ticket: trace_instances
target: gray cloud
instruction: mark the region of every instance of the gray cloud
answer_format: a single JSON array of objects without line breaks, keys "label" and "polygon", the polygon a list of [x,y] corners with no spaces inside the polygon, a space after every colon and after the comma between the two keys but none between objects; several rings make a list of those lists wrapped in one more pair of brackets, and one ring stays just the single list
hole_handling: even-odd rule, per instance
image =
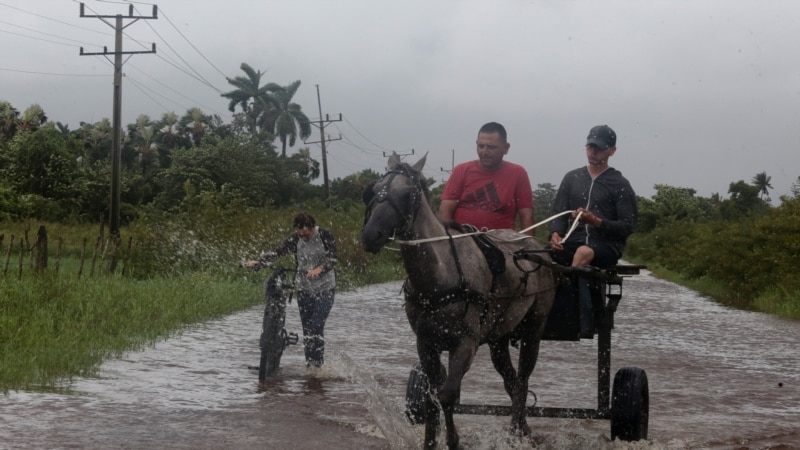
[{"label": "gray cloud", "polygon": [[[387,150],[418,155],[429,151],[427,175],[444,179],[454,151],[456,163],[473,158],[477,129],[488,120],[506,124],[512,146],[508,159],[527,166],[533,183],[558,183],[566,170],[585,164],[583,143],[590,126],[606,123],[619,133],[618,151],[610,163],[624,172],[640,195],[650,196],[656,183],[695,188],[700,195],[726,194],[729,183],[766,171],[772,177],[773,197],[787,193],[800,173],[800,152],[793,149],[799,114],[800,74],[794,43],[798,41],[800,4],[789,1],[603,1],[579,0],[566,2],[480,1],[411,1],[391,3],[362,0],[270,2],[236,0],[200,6],[193,0],[164,0],[158,20],[140,21],[126,28],[125,49],[139,49],[156,41],[159,55],[134,55],[126,64],[123,86],[123,123],[132,123],[140,112],[158,118],[168,109],[181,114],[194,105],[228,119],[227,103],[218,93],[231,89],[217,69],[229,76],[239,75],[241,61],[267,72],[266,80],[286,84],[297,79],[304,81],[295,99],[312,118],[318,115],[315,84],[320,86],[323,113],[346,118],[325,128],[332,137],[344,136],[328,146],[331,177],[343,176],[365,168],[382,171]],[[15,6],[0,0],[0,32],[5,44],[0,70],[1,97],[21,110],[34,102],[43,106],[50,119],[76,125],[111,116],[111,65],[101,57],[78,57],[77,46],[113,47],[112,29],[96,19],[78,18],[78,4],[61,0],[40,0]],[[86,6],[102,14],[127,13],[126,5],[87,0]],[[186,67],[175,52],[217,89],[212,89],[172,66]],[[151,7],[136,3],[137,10],[148,15]],[[50,33],[58,37],[45,36],[19,27]]]}]

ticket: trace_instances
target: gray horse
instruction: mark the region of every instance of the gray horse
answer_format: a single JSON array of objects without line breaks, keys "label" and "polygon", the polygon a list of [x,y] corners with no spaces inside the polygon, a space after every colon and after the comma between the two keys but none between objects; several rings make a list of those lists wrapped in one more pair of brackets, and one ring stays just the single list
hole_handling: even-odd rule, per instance
[{"label": "gray horse", "polygon": [[[479,345],[489,344],[493,366],[501,376],[512,404],[511,430],[527,435],[530,431],[526,421],[526,405],[529,378],[536,364],[541,336],[554,299],[555,283],[552,271],[525,260],[514,260],[510,253],[521,248],[542,250],[534,239],[510,230],[496,230],[485,233],[499,248],[500,261],[492,264],[474,238],[445,227],[430,206],[428,189],[421,173],[426,156],[411,167],[394,154],[388,160],[388,172],[364,191],[364,200],[367,204],[362,240],[365,250],[376,254],[393,236],[397,240],[408,277],[404,286],[406,315],[417,338],[417,349],[422,372],[429,382],[424,408],[425,448],[435,448],[440,406],[444,413],[448,448],[459,448],[459,438],[453,419],[453,410],[459,399],[462,378],[469,369]],[[517,369],[513,366],[509,350],[512,340],[520,348]],[[442,371],[441,354],[446,350],[449,355],[447,369]]]}]

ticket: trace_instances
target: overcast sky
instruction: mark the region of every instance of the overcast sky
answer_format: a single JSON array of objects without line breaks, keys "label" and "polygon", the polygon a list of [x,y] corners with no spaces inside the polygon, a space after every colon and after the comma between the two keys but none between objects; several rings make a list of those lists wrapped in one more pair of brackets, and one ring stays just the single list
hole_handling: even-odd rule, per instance
[{"label": "overcast sky", "polygon": [[[426,175],[442,181],[453,164],[474,159],[477,130],[484,122],[498,121],[507,127],[511,148],[506,159],[526,166],[533,185],[559,182],[566,171],[586,164],[584,145],[590,127],[606,123],[618,132],[618,150],[610,162],[628,178],[639,195],[652,197],[655,183],[694,188],[701,197],[719,193],[726,198],[729,184],[765,172],[772,177],[772,198],[787,194],[800,174],[800,11],[800,2],[725,0],[664,1],[560,0],[547,1],[347,0],[224,1],[162,0],[156,20],[126,21],[123,51],[146,51],[156,42],[157,54],[133,54],[124,65],[122,124],[129,124],[141,113],[158,120],[167,110],[182,115],[194,105],[229,122],[228,101],[219,95],[232,89],[224,78],[242,75],[241,62],[267,73],[263,80],[284,85],[299,79],[303,82],[294,99],[311,119],[319,119],[316,85],[320,91],[323,116],[344,120],[326,126],[326,133],[341,140],[327,144],[330,178],[342,177],[369,167],[383,173],[388,152],[395,150],[412,162],[429,151]],[[71,0],[0,0],[0,96],[21,111],[37,102],[50,119],[77,128],[79,124],[112,117],[112,64],[101,56],[79,56],[79,47],[90,53],[114,48],[113,28],[96,18],[79,18],[79,3]],[[86,15],[128,14],[128,3],[87,0]],[[135,14],[151,16],[153,4],[134,2]],[[321,159],[319,144],[311,144],[312,154]],[[317,128],[309,141],[319,141]]]}]

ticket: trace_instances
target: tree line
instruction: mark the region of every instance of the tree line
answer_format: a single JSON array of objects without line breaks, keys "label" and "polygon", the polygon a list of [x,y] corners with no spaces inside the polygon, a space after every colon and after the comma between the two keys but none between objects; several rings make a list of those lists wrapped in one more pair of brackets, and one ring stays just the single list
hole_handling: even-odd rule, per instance
[{"label": "tree line", "polygon": [[[211,204],[214,208],[277,209],[307,204],[323,205],[358,216],[363,211],[360,200],[364,187],[381,176],[370,168],[332,181],[330,198],[325,198],[324,188],[311,183],[320,176],[319,162],[312,158],[307,147],[290,154],[287,150],[310,135],[310,120],[292,99],[301,85],[300,80],[284,85],[263,82],[264,73],[242,63],[243,75],[227,80],[234,89],[221,95],[229,101],[228,108],[234,113],[230,124],[193,107],[180,116],[171,111],[156,119],[141,115],[124,129],[122,147],[122,221],[127,224],[149,211],[168,214],[208,212]],[[783,292],[782,298],[800,298],[800,278],[797,273],[800,237],[796,221],[800,214],[800,176],[792,186],[792,195],[781,197],[778,206],[772,206],[770,176],[761,171],[748,180],[731,181],[727,195],[698,196],[694,189],[657,184],[652,198],[638,197],[639,223],[624,256],[662,267],[693,279],[711,279],[724,283],[724,296],[753,299],[770,292]],[[68,222],[96,222],[108,217],[112,128],[107,118],[95,123],[81,123],[76,130],[49,120],[40,106],[33,104],[21,112],[8,102],[0,99],[0,220],[35,219]],[[547,217],[558,186],[546,182],[538,185],[533,192],[537,222]],[[443,188],[432,189],[434,209]]]},{"label": "tree line", "polygon": [[[298,80],[284,86],[274,83],[262,83],[263,74],[244,63],[240,66],[244,75],[227,80],[234,89],[221,95],[229,100],[228,109],[234,113],[231,123],[224,123],[218,115],[208,115],[195,106],[181,115],[170,111],[155,119],[143,114],[123,129],[121,152],[122,168],[121,213],[123,222],[130,223],[143,207],[171,211],[189,208],[204,196],[213,195],[251,207],[282,207],[324,197],[323,188],[310,183],[320,176],[319,162],[310,156],[309,148],[299,148],[296,153],[288,154],[286,150],[311,134],[311,125],[301,106],[291,101],[302,83]],[[46,112],[36,103],[21,111],[0,98],[0,219],[11,220],[29,218],[56,221],[95,221],[108,215],[113,130],[109,119],[105,118],[95,123],[82,122],[73,130],[63,123],[49,121]],[[366,170],[331,182],[332,201],[348,206],[358,201],[363,185],[379,176],[374,171]]]}]

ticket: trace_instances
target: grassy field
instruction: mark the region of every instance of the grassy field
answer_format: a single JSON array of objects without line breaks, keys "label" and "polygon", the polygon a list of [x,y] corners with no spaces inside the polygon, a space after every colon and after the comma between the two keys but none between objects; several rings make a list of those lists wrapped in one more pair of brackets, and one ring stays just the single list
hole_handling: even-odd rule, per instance
[{"label": "grassy field", "polygon": [[146,346],[179,333],[191,324],[221,317],[263,301],[260,278],[250,274],[250,279],[227,280],[201,273],[173,277],[136,280],[119,276],[107,276],[81,279],[48,273],[28,276],[21,280],[5,278],[0,285],[0,389],[5,392],[11,389],[29,389],[46,390],[57,389],[62,382],[76,376],[91,375],[104,359]]},{"label": "grassy field", "polygon": [[[275,245],[292,232],[290,224],[291,211],[268,214],[257,212],[219,218],[204,223],[170,222],[145,223],[122,230],[122,240],[118,250],[114,250],[99,226],[50,224],[0,223],[3,272],[0,276],[0,391],[19,390],[55,390],[73,377],[91,375],[105,359],[147,346],[175,335],[193,324],[224,316],[263,302],[262,282],[265,272],[256,273],[239,267],[239,262]],[[340,215],[329,213],[317,216],[319,225],[333,229],[339,247],[338,288],[344,290],[366,284],[402,278],[402,272],[396,253],[385,252],[377,256],[369,255],[359,248],[360,214]],[[37,231],[43,224],[48,234],[47,267],[38,269],[34,263]],[[112,255],[116,255],[116,270],[110,271]],[[292,257],[286,257],[281,263],[292,264]]]}]

